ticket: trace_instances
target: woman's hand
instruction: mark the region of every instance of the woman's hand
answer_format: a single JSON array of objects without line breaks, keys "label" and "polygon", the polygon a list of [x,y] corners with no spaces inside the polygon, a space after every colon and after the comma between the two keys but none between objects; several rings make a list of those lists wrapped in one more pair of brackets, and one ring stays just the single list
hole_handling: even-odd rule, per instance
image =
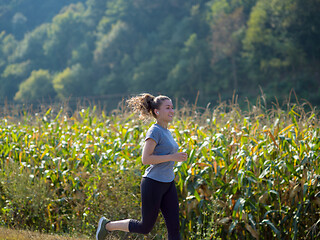
[{"label": "woman's hand", "polygon": [[155,164],[171,161],[182,162],[187,160],[187,153],[182,152],[178,152],[173,154],[165,155],[153,155],[154,149],[156,145],[156,143],[152,138],[151,140],[150,138],[146,140],[143,150],[142,155],[142,163],[146,165]]},{"label": "woman's hand", "polygon": [[178,162],[182,162],[186,161],[188,156],[187,153],[183,152],[178,152],[172,155],[174,161]]}]

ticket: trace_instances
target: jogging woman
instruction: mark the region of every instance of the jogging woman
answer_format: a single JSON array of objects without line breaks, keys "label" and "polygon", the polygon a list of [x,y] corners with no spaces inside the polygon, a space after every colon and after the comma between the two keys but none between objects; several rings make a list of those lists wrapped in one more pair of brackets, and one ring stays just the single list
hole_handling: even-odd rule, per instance
[{"label": "jogging woman", "polygon": [[132,98],[127,101],[128,105],[132,108],[134,112],[139,113],[141,118],[154,117],[156,121],[148,130],[145,138],[145,142],[142,153],[142,163],[146,165],[150,165],[146,170],[141,181],[141,197],[142,205],[141,209],[142,217],[141,221],[131,219],[127,219],[118,221],[111,221],[103,217],[100,218],[96,235],[96,240],[103,240],[109,232],[117,230],[135,233],[148,234],[152,229],[157,219],[158,214],[160,209],[164,217],[167,229],[169,240],[180,240],[179,225],[179,206],[176,188],[174,181],[174,177],[173,167],[175,162],[184,162],[187,158],[187,154],[182,152],[178,152],[179,148],[168,129],[168,124],[172,121],[174,114],[174,110],[172,102],[170,98],[162,95],[155,97],[149,94],[143,94]]}]

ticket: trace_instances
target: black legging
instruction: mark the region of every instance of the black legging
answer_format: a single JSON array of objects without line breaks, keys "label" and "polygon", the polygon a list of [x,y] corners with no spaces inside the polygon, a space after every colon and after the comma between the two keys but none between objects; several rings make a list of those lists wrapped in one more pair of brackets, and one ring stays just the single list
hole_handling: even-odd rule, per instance
[{"label": "black legging", "polygon": [[152,229],[157,219],[158,214],[160,209],[164,217],[166,223],[168,234],[168,240],[180,240],[179,225],[179,207],[177,193],[174,181],[167,183],[159,182],[149,178],[142,178],[141,185],[142,215],[142,221],[134,220],[130,220],[129,227],[129,231],[135,233],[148,234]]}]

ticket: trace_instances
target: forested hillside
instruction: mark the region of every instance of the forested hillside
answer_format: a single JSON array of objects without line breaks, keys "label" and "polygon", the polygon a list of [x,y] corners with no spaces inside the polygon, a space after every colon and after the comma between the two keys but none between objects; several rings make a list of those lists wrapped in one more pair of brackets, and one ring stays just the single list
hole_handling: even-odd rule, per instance
[{"label": "forested hillside", "polygon": [[163,93],[175,98],[194,101],[199,91],[199,104],[215,103],[219,98],[228,99],[236,92],[241,98],[255,99],[263,91],[266,97],[271,101],[275,95],[281,101],[293,88],[299,98],[305,98],[315,105],[320,105],[320,19],[320,0],[196,0],[167,0],[159,1],[137,0],[16,0],[6,1],[0,0],[0,99],[19,102],[45,100],[64,100],[70,97],[95,96],[103,96],[111,94],[125,95],[142,92]]}]

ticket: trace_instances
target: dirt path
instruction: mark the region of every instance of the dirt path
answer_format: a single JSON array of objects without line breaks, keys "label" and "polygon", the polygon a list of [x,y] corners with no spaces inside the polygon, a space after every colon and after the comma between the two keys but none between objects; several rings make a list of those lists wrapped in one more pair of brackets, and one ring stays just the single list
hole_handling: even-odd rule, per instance
[{"label": "dirt path", "polygon": [[70,237],[61,235],[57,235],[41,234],[37,232],[28,231],[22,230],[16,230],[0,227],[0,240],[87,240],[90,238],[85,236],[81,237]]},{"label": "dirt path", "polygon": [[[49,234],[42,234],[38,232],[29,231],[25,230],[21,230],[9,229],[4,227],[0,227],[0,240],[94,240],[95,238],[96,237],[91,238],[88,236],[75,236],[71,237],[67,235]],[[134,240],[140,239],[141,238],[131,236],[131,238],[128,238],[128,234],[111,234],[105,238],[107,239],[105,240],[125,240],[129,239]],[[144,239],[146,238],[141,237]],[[149,238],[152,239],[154,238]]]}]

